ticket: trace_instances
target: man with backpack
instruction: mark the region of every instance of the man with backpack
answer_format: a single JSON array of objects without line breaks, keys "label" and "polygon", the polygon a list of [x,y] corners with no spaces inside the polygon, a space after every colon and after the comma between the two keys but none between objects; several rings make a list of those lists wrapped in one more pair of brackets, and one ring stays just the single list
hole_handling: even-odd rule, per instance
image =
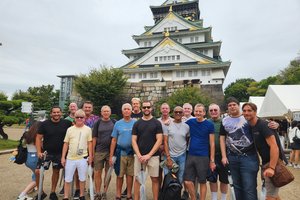
[{"label": "man with backpack", "polygon": [[105,200],[107,199],[106,192],[107,194],[108,185],[104,185],[104,191],[102,194],[100,193],[101,189],[102,179],[102,172],[105,166],[105,172],[104,181],[107,174],[107,171],[109,167],[109,159],[111,140],[111,135],[114,127],[115,121],[115,120],[110,119],[111,113],[111,109],[108,105],[104,105],[101,109],[101,118],[94,124],[92,133],[93,141],[93,151],[94,151],[92,155],[94,155],[94,172],[95,190],[96,194],[95,196],[95,200],[101,200],[99,199]]}]

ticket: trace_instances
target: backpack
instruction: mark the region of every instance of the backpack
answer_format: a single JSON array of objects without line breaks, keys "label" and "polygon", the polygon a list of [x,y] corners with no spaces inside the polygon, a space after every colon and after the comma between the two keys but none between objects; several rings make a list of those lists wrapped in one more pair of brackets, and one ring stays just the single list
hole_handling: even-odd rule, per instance
[{"label": "backpack", "polygon": [[159,198],[159,200],[181,200],[181,192],[182,186],[179,181],[176,175],[171,172],[169,172],[169,173],[165,175],[162,187],[160,191]]},{"label": "backpack", "polygon": [[26,132],[22,135],[22,136],[19,141],[19,143],[17,147],[17,155],[16,153],[14,163],[18,164],[22,164],[26,162],[27,158],[27,148],[23,146],[23,139]]}]

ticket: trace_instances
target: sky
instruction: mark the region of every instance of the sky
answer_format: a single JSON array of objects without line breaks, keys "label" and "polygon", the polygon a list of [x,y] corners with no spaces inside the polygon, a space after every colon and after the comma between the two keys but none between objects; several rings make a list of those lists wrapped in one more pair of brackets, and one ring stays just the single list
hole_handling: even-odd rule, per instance
[{"label": "sky", "polygon": [[[138,48],[131,35],[138,35],[144,33],[144,26],[154,25],[152,13],[149,7],[151,5],[157,6],[162,4],[165,0],[16,0],[0,0],[0,6],[0,57],[0,90],[10,97],[17,90],[26,91],[28,87],[54,84],[56,89],[59,89],[60,80],[56,75],[74,75],[87,74],[92,69],[97,68],[102,65],[120,67],[129,61],[127,57],[120,52],[124,49]],[[242,0],[199,0],[200,16],[204,21],[204,27],[212,27],[212,36],[214,41],[222,41],[221,54],[223,61],[232,61],[231,66],[224,83],[224,87],[239,78],[253,78],[258,81],[269,76],[278,74],[283,69],[288,66],[289,62],[300,55],[300,0],[254,0],[250,1]]]}]

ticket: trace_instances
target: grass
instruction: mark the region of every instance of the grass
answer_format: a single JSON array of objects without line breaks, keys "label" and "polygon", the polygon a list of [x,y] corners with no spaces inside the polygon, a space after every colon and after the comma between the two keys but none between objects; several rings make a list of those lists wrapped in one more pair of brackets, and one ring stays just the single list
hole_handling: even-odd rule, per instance
[{"label": "grass", "polygon": [[0,150],[3,151],[1,150],[15,149],[18,145],[18,141],[7,139],[9,140],[6,140],[0,139]]}]

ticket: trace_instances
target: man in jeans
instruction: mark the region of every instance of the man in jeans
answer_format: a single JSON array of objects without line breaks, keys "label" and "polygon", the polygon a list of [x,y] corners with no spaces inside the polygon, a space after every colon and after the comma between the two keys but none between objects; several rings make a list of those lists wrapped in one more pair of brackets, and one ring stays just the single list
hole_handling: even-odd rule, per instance
[{"label": "man in jeans", "polygon": [[182,107],[178,106],[174,108],[174,120],[171,120],[171,121],[167,129],[167,132],[164,132],[164,146],[166,157],[166,164],[167,168],[164,168],[164,170],[165,176],[169,171],[170,168],[171,170],[174,160],[179,167],[177,174],[178,179],[180,183],[183,183],[183,176],[186,158],[187,140],[188,142],[189,132],[189,127],[186,123],[182,122],[183,111]]}]

